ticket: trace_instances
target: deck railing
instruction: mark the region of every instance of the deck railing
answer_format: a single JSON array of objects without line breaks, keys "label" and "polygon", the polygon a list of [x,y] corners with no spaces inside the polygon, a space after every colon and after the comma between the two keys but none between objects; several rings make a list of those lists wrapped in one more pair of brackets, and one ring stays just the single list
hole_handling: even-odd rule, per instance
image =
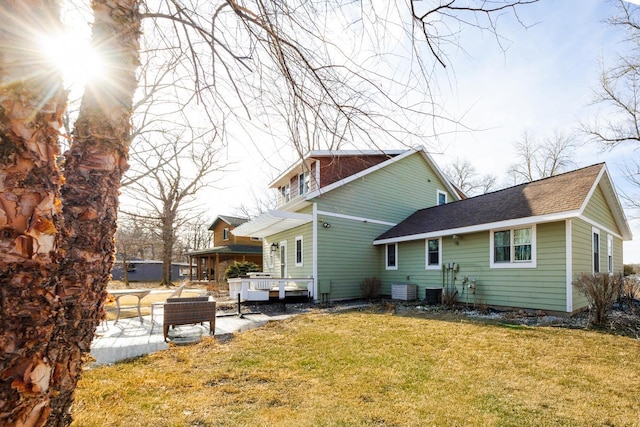
[{"label": "deck railing", "polygon": [[300,291],[306,291],[309,297],[313,296],[313,278],[282,278],[260,277],[251,277],[247,278],[228,279],[230,298],[237,298],[239,292],[241,300],[250,301],[269,300],[269,292],[277,290],[279,299],[285,299],[287,292]]}]

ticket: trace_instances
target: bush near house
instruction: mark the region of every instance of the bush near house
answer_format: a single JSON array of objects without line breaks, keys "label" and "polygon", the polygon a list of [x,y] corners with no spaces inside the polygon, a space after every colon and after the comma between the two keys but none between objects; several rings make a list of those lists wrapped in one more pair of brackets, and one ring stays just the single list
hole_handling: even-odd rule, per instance
[{"label": "bush near house", "polygon": [[254,263],[249,261],[241,262],[236,261],[228,267],[225,272],[226,279],[235,278],[246,276],[251,272],[259,272],[260,270],[258,265]]},{"label": "bush near house", "polygon": [[624,284],[624,278],[622,274],[614,275],[598,273],[594,274],[588,273],[581,273],[572,283],[575,289],[586,297],[588,301],[592,325],[600,326],[604,324],[613,307],[613,303],[620,297]]}]

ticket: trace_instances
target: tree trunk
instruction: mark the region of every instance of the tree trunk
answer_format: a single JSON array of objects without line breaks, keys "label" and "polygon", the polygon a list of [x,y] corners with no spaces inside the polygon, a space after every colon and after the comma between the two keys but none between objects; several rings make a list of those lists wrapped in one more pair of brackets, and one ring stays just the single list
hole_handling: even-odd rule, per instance
[{"label": "tree trunk", "polygon": [[120,181],[126,169],[131,130],[132,100],[137,84],[135,72],[138,65],[140,27],[139,0],[93,0],[94,18],[92,42],[106,62],[104,76],[86,87],[75,126],[71,148],[65,155],[65,183],[62,188],[63,211],[65,226],[63,250],[65,255],[60,267],[60,294],[65,306],[64,319],[56,324],[56,361],[59,392],[51,402],[52,411],[48,424],[52,426],[67,425],[71,420],[69,412],[75,387],[79,378],[84,354],[89,352],[95,330],[104,314],[104,302],[107,294],[106,289],[114,259],[116,222]]},{"label": "tree trunk", "polygon": [[139,17],[137,0],[93,1],[95,15],[94,43],[105,47],[112,63],[110,79],[101,81],[86,90],[70,151],[66,155],[64,188],[60,190],[61,177],[55,161],[59,153],[58,138],[66,101],[61,78],[41,57],[38,38],[53,33],[59,23],[59,0],[4,0],[0,5],[0,14],[4,17],[0,38],[0,426],[68,425],[71,421],[69,410],[83,361],[103,312],[105,290],[112,264],[119,180],[125,169],[130,132],[131,100],[136,87],[135,71],[138,64]]},{"label": "tree trunk", "polygon": [[172,282],[171,272],[172,268],[172,264],[174,239],[174,232],[173,228],[175,220],[175,213],[168,209],[164,209],[165,213],[162,220],[162,240],[163,244],[162,253],[162,285],[167,286],[171,286]]},{"label": "tree trunk", "polygon": [[0,16],[4,16],[0,38],[0,426],[20,425],[33,426],[43,425],[50,413],[49,402],[56,392],[54,384],[57,374],[50,345],[55,339],[55,324],[60,313],[60,300],[57,294],[58,249],[61,243],[61,222],[59,192],[61,177],[55,161],[59,153],[58,139],[67,95],[63,89],[61,75],[46,64],[38,47],[41,41],[33,28],[53,30],[59,25],[59,2],[55,0],[5,0],[0,5]]}]

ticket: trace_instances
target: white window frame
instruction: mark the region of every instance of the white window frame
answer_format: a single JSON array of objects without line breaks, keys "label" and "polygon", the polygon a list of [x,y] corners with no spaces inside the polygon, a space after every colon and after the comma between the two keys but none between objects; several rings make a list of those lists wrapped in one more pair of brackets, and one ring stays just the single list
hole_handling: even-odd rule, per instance
[{"label": "white window frame", "polygon": [[607,265],[609,274],[612,275],[613,273],[614,266],[613,249],[613,236],[609,234],[607,236]]},{"label": "white window frame", "polygon": [[290,186],[291,185],[288,184],[284,185],[280,188],[282,200],[283,200],[283,203],[286,203],[290,201]]},{"label": "white window frame", "polygon": [[[388,270],[398,270],[398,245],[397,243],[394,243],[390,244],[386,244],[385,247],[385,269]],[[390,245],[394,247],[395,255],[395,265],[389,265],[389,249]]]},{"label": "white window frame", "polygon": [[[601,260],[602,262],[601,253],[601,248],[602,244],[600,231],[597,227],[592,227],[591,242],[591,249],[592,261],[591,265],[593,274],[600,272],[601,268]],[[595,246],[594,237],[596,234],[598,237],[598,246],[597,244],[598,252],[598,260],[597,264],[598,268],[596,272],[596,265],[595,252],[594,250]]]},{"label": "white window frame", "polygon": [[228,241],[229,239],[229,230],[228,228],[224,228],[223,231],[223,241]]},{"label": "white window frame", "polygon": [[310,182],[310,173],[308,172],[302,172],[302,173],[298,175],[298,189],[299,195],[303,195],[309,192]]},{"label": "white window frame", "polygon": [[[490,236],[489,235],[490,244],[490,268],[500,269],[505,268],[537,268],[537,239],[536,224],[531,225],[525,225],[506,228],[495,229],[489,230]],[[514,261],[513,259],[515,251],[514,250],[514,231],[529,228],[531,229],[531,260],[527,261]],[[510,254],[511,260],[508,262],[495,262],[495,253],[494,252],[495,244],[494,240],[495,232],[510,231],[510,245],[511,249]]]},{"label": "white window frame", "polygon": [[[442,239],[440,236],[439,238],[425,239],[425,270],[440,270],[442,267]],[[438,241],[438,264],[429,264],[429,241],[436,240]]]},{"label": "white window frame", "polygon": [[[295,251],[295,266],[298,267],[302,267],[304,263],[304,251],[303,240],[303,236],[296,236],[295,239],[294,249]],[[298,242],[300,242],[300,261],[298,261]]]},{"label": "white window frame", "polygon": [[448,200],[447,193],[443,191],[439,190],[437,190],[436,205],[441,205],[440,200],[440,196],[443,195],[444,197],[444,204],[448,203]]}]

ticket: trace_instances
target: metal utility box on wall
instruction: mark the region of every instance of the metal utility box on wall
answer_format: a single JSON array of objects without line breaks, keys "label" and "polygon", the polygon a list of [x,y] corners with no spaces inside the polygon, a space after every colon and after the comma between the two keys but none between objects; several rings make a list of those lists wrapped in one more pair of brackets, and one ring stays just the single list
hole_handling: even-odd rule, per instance
[{"label": "metal utility box on wall", "polygon": [[403,300],[413,300],[417,299],[417,285],[413,284],[392,284],[392,299]]},{"label": "metal utility box on wall", "polygon": [[442,294],[443,288],[441,287],[434,287],[432,288],[426,288],[425,291],[425,302],[430,305],[436,305],[441,303],[442,301]]}]

